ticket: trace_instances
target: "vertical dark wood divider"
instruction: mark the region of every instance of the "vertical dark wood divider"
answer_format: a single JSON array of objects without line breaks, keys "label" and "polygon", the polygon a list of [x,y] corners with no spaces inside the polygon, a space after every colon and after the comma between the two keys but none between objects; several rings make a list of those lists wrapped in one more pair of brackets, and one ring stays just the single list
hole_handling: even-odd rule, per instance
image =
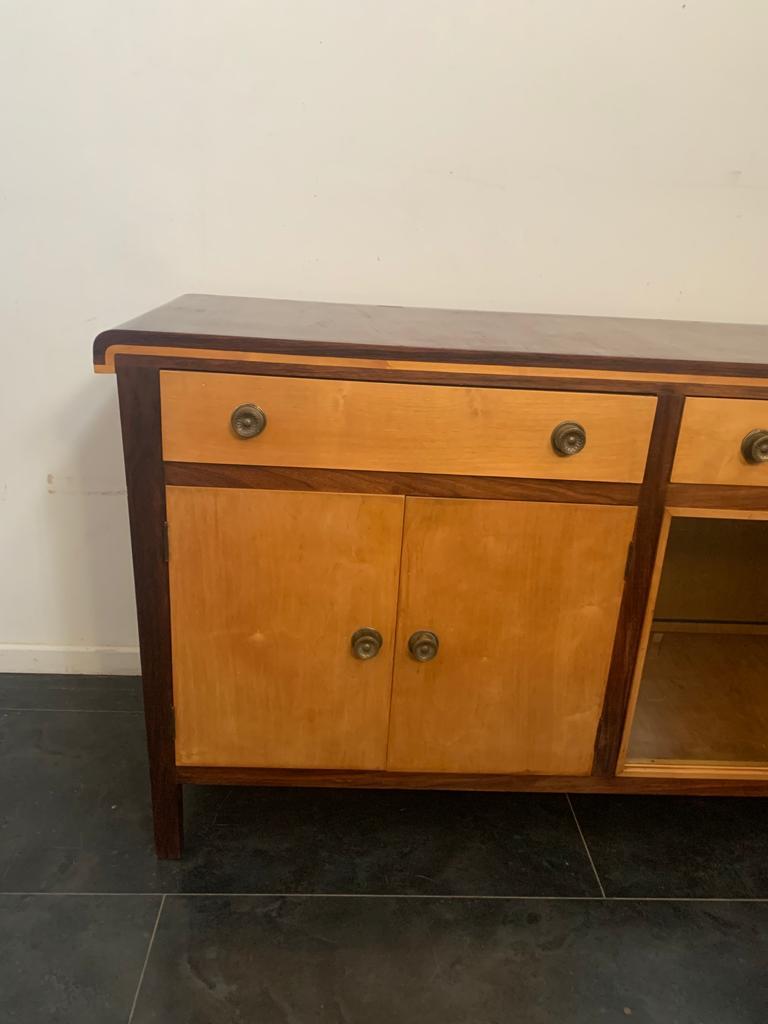
[{"label": "vertical dark wood divider", "polygon": [[121,424],[124,450],[145,710],[156,849],[160,858],[175,859],[181,857],[183,832],[182,787],[177,781],[175,758],[168,566],[165,557],[165,492],[162,453],[159,370],[126,362],[118,356],[116,364]]},{"label": "vertical dark wood divider", "polygon": [[673,389],[660,389],[644,478],[640,493],[633,549],[620,612],[602,714],[596,738],[593,775],[613,775],[616,770],[636,660],[639,653],[643,625],[652,579],[664,511],[666,492],[673,464],[684,404],[684,395]]}]

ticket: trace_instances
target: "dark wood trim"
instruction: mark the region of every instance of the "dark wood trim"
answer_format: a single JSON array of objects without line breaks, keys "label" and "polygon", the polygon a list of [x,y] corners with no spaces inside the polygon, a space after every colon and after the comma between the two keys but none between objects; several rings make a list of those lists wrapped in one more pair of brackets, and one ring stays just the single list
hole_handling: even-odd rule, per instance
[{"label": "dark wood trim", "polygon": [[743,779],[686,779],[586,776],[448,774],[421,772],[398,773],[382,771],[317,770],[234,767],[178,766],[178,777],[182,782],[213,785],[290,786],[337,788],[466,790],[475,791],[531,792],[652,793],[677,793],[682,794],[763,796],[768,795],[768,781]]},{"label": "dark wood trim", "polygon": [[483,499],[497,499],[620,505],[636,505],[639,499],[640,485],[627,483],[583,482],[491,477],[363,471],[294,467],[273,467],[170,462],[165,464],[166,485],[344,492]]},{"label": "dark wood trim", "polygon": [[454,347],[437,343],[428,345],[411,343],[405,338],[397,344],[364,343],[343,339],[328,341],[179,332],[160,330],[141,330],[117,328],[99,333],[93,344],[93,365],[104,365],[107,349],[112,345],[157,346],[195,349],[351,358],[444,362],[453,364],[486,363],[490,365],[531,366],[625,372],[662,373],[734,377],[768,377],[768,364],[759,362],[738,362],[730,360],[583,354],[579,352],[577,339],[569,343],[572,350],[567,353],[519,351],[513,349]]},{"label": "dark wood trim", "polygon": [[164,556],[165,493],[161,446],[159,374],[155,369],[133,365],[119,366],[117,379],[126,475],[143,684],[156,850],[159,858],[180,858],[182,849],[182,789],[176,778],[171,660],[170,603],[167,567]]},{"label": "dark wood trim", "polygon": [[712,508],[723,509],[768,511],[768,487],[762,486],[749,487],[745,486],[692,484],[681,484],[669,483],[666,495],[666,504],[671,507]]},{"label": "dark wood trim", "polygon": [[762,400],[768,400],[768,381],[765,387],[758,385],[725,385],[705,384],[693,381],[679,385],[688,397],[699,397],[728,398]]},{"label": "dark wood trim", "polygon": [[639,653],[643,624],[648,601],[665,506],[665,496],[673,464],[684,404],[684,397],[673,390],[660,394],[650,443],[649,456],[640,495],[632,558],[627,575],[601,718],[596,739],[593,773],[602,776],[614,776],[616,769],[635,665]]}]

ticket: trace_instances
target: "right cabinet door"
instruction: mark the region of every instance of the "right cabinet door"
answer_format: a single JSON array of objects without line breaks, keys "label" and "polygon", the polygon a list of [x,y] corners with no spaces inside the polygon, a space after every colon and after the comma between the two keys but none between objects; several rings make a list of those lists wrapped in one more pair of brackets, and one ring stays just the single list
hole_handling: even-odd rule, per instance
[{"label": "right cabinet door", "polygon": [[595,736],[603,700],[636,510],[626,507],[478,500],[407,498],[387,766],[391,770],[478,773],[588,774],[591,770]]}]

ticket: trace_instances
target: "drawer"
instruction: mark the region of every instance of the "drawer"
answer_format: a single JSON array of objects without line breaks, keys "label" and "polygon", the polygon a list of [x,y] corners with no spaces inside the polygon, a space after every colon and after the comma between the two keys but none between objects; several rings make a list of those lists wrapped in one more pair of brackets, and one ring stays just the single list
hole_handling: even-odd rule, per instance
[{"label": "drawer", "polygon": [[[672,482],[735,485],[768,486],[768,401],[747,399],[690,398],[686,400],[672,475]],[[760,461],[761,451],[767,461]]]},{"label": "drawer", "polygon": [[[637,482],[643,477],[656,398],[640,396],[383,383],[172,371],[161,371],[163,453],[166,461],[322,468],[422,473]],[[551,441],[554,427],[572,421],[584,426],[587,445],[575,455],[557,455]],[[233,411],[244,405],[256,405],[267,419],[262,432],[246,439],[237,436],[231,422]]]}]

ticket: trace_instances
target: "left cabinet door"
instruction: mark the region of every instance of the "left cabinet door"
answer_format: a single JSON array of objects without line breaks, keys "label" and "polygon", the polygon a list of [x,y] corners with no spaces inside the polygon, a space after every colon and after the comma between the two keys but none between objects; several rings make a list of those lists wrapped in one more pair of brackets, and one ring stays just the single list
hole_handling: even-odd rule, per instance
[{"label": "left cabinet door", "polygon": [[[174,486],[167,489],[174,698],[176,721],[176,756],[178,764],[318,768],[377,769],[385,766],[404,498],[392,496]],[[352,635],[365,627],[381,634],[381,649],[372,657],[355,657]],[[372,654],[370,644],[357,654]]]}]

